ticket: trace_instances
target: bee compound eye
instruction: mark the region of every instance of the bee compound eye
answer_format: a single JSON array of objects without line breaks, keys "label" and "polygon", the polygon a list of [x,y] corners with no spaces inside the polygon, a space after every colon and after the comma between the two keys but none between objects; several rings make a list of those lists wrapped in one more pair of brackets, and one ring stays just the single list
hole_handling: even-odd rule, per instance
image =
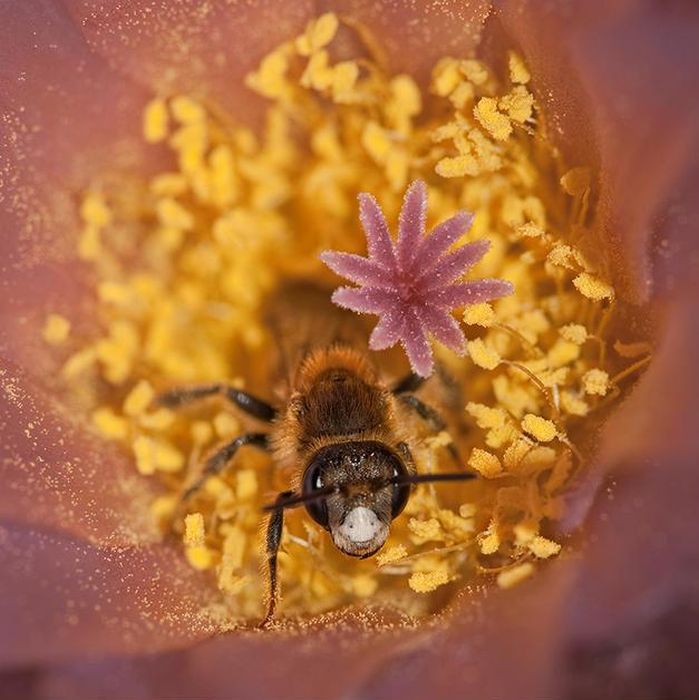
[{"label": "bee compound eye", "polygon": [[[324,486],[321,465],[317,464],[311,464],[304,475],[303,490],[303,495],[310,495],[319,490]],[[315,501],[311,501],[305,504],[305,508],[311,517],[324,528],[328,528],[328,514],[326,500],[323,498]]]}]

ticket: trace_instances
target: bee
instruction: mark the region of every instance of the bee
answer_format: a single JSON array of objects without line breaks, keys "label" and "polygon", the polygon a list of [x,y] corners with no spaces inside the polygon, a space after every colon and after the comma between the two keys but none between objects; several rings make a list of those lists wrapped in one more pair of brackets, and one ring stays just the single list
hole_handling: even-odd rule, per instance
[{"label": "bee", "polygon": [[201,488],[206,479],[226,469],[240,449],[248,445],[271,452],[275,464],[293,473],[291,488],[282,492],[264,510],[269,513],[265,539],[269,598],[262,627],[272,621],[279,597],[277,563],[285,510],[304,506],[308,516],[328,532],[336,548],[349,557],[366,558],[378,552],[388,538],[392,521],[402,513],[416,484],[429,481],[467,480],[475,476],[467,472],[418,474],[411,446],[413,439],[409,414],[415,414],[435,432],[443,431],[447,424],[439,413],[415,394],[425,380],[411,373],[393,385],[386,384],[367,352],[367,329],[359,318],[330,304],[328,291],[297,283],[284,290],[272,313],[266,314],[268,328],[273,329],[286,381],[278,402],[270,402],[224,383],[173,389],[160,395],[157,402],[172,409],[208,397],[220,396],[241,411],[269,426],[269,430],[244,433],[217,449],[205,462],[199,478],[181,496],[184,503]]}]

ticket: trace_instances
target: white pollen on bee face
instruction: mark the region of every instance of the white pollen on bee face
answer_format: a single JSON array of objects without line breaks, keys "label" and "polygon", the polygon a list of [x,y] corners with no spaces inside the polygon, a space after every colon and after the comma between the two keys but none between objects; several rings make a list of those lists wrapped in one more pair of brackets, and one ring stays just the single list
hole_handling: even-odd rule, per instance
[{"label": "white pollen on bee face", "polygon": [[360,543],[367,542],[375,538],[376,536],[384,527],[374,511],[365,507],[356,507],[349,512],[339,529],[340,533],[347,539],[355,543]]}]

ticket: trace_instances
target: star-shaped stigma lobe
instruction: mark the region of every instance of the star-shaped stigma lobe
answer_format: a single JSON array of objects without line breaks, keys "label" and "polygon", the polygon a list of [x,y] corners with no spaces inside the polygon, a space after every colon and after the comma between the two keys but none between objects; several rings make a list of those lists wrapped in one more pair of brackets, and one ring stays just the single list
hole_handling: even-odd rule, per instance
[{"label": "star-shaped stigma lobe", "polygon": [[372,350],[386,349],[400,342],[404,348],[414,372],[423,377],[430,376],[434,367],[429,335],[462,356],[466,338],[450,311],[456,308],[485,302],[513,293],[512,283],[498,279],[481,279],[463,283],[458,279],[484,256],[490,245],[486,239],[466,244],[451,251],[448,249],[471,227],[473,215],[463,210],[437,226],[426,236],[427,190],[424,181],[416,180],[409,186],[401,208],[397,241],[393,243],[385,217],[376,199],[369,193],[359,194],[360,220],[367,238],[368,257],[343,252],[329,251],[321,253],[320,259],[335,272],[360,286],[339,288],[332,294],[332,301],[339,306],[361,313],[377,314],[380,318],[370,337],[369,345]]}]

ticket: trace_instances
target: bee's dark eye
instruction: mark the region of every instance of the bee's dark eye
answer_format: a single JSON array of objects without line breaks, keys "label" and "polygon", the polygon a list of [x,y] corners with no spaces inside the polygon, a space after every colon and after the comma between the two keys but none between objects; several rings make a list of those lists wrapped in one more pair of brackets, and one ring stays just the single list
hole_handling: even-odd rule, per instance
[{"label": "bee's dark eye", "polygon": [[[394,485],[392,493],[392,519],[396,518],[404,509],[410,496],[411,487],[408,483],[403,485]],[[398,474],[397,470],[393,470]]]},{"label": "bee's dark eye", "polygon": [[[323,487],[321,465],[317,464],[311,464],[304,475],[303,492],[304,495],[314,493]],[[328,513],[325,498],[307,503],[305,507],[310,516],[319,524],[324,528],[328,528]]]}]

